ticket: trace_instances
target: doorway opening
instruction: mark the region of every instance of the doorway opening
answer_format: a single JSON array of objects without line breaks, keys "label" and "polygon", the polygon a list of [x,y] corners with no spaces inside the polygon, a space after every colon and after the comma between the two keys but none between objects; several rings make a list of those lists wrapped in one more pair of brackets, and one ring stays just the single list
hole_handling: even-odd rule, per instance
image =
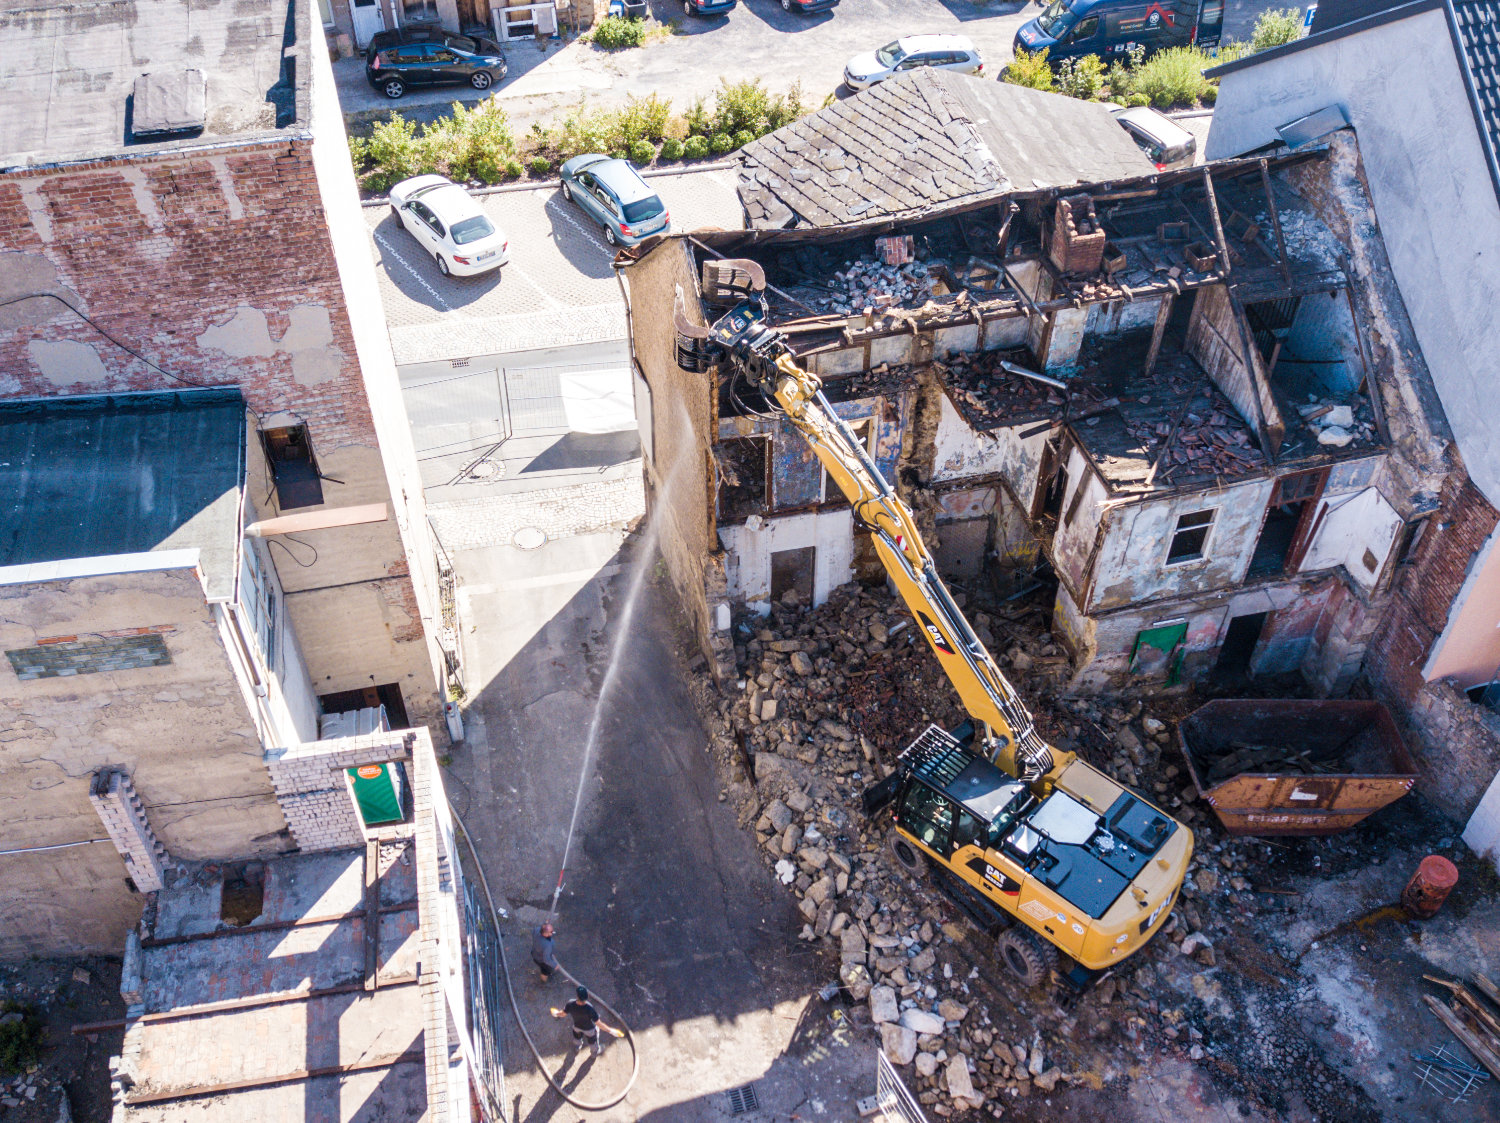
[{"label": "doorway opening", "polygon": [[1261,612],[1231,618],[1226,631],[1216,666],[1216,674],[1225,677],[1241,677],[1250,675],[1251,660],[1264,628],[1269,613]]},{"label": "doorway opening", "polygon": [[810,546],[782,551],[774,551],[771,555],[771,599],[778,604],[788,591],[795,591],[800,604],[811,607],[814,593],[814,577],[815,547]]},{"label": "doorway opening", "polygon": [[1286,476],[1276,481],[1265,518],[1247,574],[1249,578],[1271,576],[1295,570],[1305,551],[1309,518],[1317,504],[1327,475],[1326,469]]},{"label": "doorway opening", "polygon": [[410,727],[399,684],[390,683],[321,695],[319,699],[324,715],[342,713],[384,706],[388,729],[405,729]]}]

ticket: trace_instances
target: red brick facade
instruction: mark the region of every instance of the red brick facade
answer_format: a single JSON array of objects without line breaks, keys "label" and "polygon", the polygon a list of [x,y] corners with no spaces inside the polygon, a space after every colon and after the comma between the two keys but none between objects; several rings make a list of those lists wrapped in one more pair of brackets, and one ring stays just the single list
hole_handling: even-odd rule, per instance
[{"label": "red brick facade", "polygon": [[1374,638],[1366,658],[1365,673],[1377,690],[1403,710],[1410,706],[1424,685],[1422,670],[1434,642],[1446,626],[1452,606],[1466,578],[1473,559],[1493,531],[1500,516],[1462,471],[1451,474],[1440,497],[1440,507],[1394,583],[1392,602],[1383,625]]},{"label": "red brick facade", "polygon": [[[81,298],[79,308],[113,337],[191,383],[240,386],[252,407],[262,413],[289,409],[309,423],[315,446],[376,443],[307,140],[301,139],[209,156],[107,162],[0,178],[0,249],[44,255],[56,269],[59,282]],[[0,335],[0,397],[181,388],[116,346],[51,300],[26,303],[34,323]],[[296,305],[320,305],[329,311],[334,345],[343,354],[337,377],[311,386],[296,383],[286,353],[235,358],[197,345],[196,338],[246,305],[265,312],[271,341],[280,340],[288,327],[287,314]],[[110,375],[106,382],[68,387],[43,379],[26,352],[32,340],[73,340],[93,346]],[[32,220],[36,206],[47,229],[45,239]]]}]

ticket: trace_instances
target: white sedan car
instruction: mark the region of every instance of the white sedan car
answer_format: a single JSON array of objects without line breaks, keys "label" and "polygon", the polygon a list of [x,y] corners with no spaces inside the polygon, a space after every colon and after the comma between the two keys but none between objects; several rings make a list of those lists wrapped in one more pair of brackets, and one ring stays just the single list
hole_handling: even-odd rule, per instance
[{"label": "white sedan car", "polygon": [[393,211],[405,229],[433,256],[444,275],[473,276],[502,266],[508,262],[508,242],[503,232],[495,226],[464,188],[438,174],[426,174],[402,181],[390,189],[389,200]]},{"label": "white sedan car", "polygon": [[930,34],[903,37],[888,44],[876,51],[857,55],[850,59],[844,68],[844,81],[852,90],[863,90],[900,72],[926,67],[938,67],[973,74],[983,74],[983,62],[974,43],[966,37],[947,34]]}]

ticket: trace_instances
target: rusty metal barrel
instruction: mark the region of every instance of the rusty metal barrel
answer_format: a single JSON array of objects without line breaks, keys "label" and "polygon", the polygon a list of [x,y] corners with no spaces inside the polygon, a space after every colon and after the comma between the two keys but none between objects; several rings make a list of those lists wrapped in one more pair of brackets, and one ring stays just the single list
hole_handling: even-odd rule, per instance
[{"label": "rusty metal barrel", "polygon": [[1404,908],[1415,917],[1430,918],[1438,912],[1458,879],[1458,870],[1450,860],[1441,856],[1431,855],[1424,858],[1403,891],[1401,901]]}]

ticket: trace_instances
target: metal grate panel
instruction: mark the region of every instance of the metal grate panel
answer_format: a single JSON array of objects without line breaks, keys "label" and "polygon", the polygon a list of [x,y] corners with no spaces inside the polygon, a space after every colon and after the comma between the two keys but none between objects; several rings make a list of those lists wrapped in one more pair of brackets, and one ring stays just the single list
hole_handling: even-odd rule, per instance
[{"label": "metal grate panel", "polygon": [[759,1111],[758,1097],[753,1084],[748,1084],[728,1091],[727,1095],[730,1113],[733,1116]]},{"label": "metal grate panel", "polygon": [[901,755],[901,759],[908,761],[918,776],[941,787],[946,787],[975,759],[955,738],[934,724],[927,727]]}]

